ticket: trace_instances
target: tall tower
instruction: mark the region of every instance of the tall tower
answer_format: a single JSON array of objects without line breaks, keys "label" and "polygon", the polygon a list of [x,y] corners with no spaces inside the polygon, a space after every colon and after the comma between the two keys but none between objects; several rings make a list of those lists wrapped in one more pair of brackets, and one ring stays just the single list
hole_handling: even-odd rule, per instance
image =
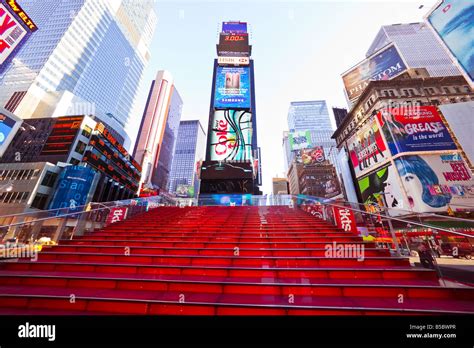
[{"label": "tall tower", "polygon": [[35,21],[39,28],[18,51],[14,59],[0,73],[0,104],[21,118],[42,117],[54,117],[57,106],[66,103],[75,106],[68,115],[93,114],[117,133],[114,135],[128,147],[130,143],[126,128],[132,116],[137,114],[136,96],[143,72],[150,59],[149,49],[157,22],[153,0],[136,1],[132,0],[22,0],[21,4],[24,9]]},{"label": "tall tower", "polygon": [[254,74],[254,62],[251,58],[251,47],[246,22],[223,22],[217,49],[218,58],[214,60],[213,74],[206,153],[206,158],[201,168],[201,179],[200,194],[234,193],[239,194],[262,194],[258,186],[261,185],[261,165],[260,150],[257,143],[257,127]]},{"label": "tall tower", "polygon": [[177,90],[174,85],[172,75],[167,71],[162,70],[157,73],[156,79],[152,82],[142,119],[133,155],[136,160],[142,167],[141,188],[167,190],[169,183],[173,155],[176,142],[181,115],[183,102]]}]

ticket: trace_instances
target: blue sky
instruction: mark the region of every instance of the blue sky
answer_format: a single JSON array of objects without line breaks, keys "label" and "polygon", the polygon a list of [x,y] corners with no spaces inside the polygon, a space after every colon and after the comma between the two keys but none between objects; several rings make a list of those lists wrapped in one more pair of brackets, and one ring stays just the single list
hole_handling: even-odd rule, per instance
[{"label": "blue sky", "polygon": [[[272,1],[268,0],[250,1],[167,1],[156,0],[158,23],[151,49],[151,61],[145,72],[144,80],[139,93],[139,106],[144,106],[150,84],[158,70],[165,69],[173,73],[176,87],[183,98],[184,104],[182,119],[199,119],[207,130],[212,77],[213,60],[216,56],[216,46],[221,21],[239,20],[248,22],[251,35],[252,54],[255,64],[256,105],[259,145],[262,149],[263,193],[271,193],[271,177],[283,176],[282,132],[287,129],[287,114],[290,101],[326,99],[329,107],[336,106],[347,107],[344,95],[341,74],[362,59],[381,26],[397,23],[419,22],[437,0],[383,1]],[[140,114],[132,128],[138,129]]]}]

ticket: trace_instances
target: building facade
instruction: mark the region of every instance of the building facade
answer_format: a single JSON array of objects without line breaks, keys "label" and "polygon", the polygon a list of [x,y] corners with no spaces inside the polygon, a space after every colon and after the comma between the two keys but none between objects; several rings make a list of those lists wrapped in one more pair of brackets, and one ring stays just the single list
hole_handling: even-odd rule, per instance
[{"label": "building facade", "polygon": [[426,69],[431,77],[450,76],[460,75],[460,72],[452,62],[446,51],[442,46],[431,29],[424,23],[411,23],[407,24],[397,24],[382,26],[373,41],[365,56],[368,57],[383,47],[390,43],[394,43],[408,67],[413,69],[420,68]]},{"label": "building facade", "polygon": [[196,176],[196,163],[204,159],[205,144],[206,134],[199,120],[188,120],[179,122],[180,124],[173,159],[168,189],[170,193],[176,193],[178,188],[181,185],[188,186],[193,186],[194,192],[198,192],[198,180]]},{"label": "building facade", "polygon": [[[115,130],[123,140],[126,147],[130,145],[126,127],[131,118],[137,112],[136,97],[143,71],[150,58],[149,49],[156,25],[156,18],[153,1],[111,0],[43,1],[25,0],[20,4],[41,29],[32,34],[25,45],[21,47],[16,56],[0,76],[0,104],[22,118],[47,117],[53,116],[56,104],[61,101],[57,94],[66,91],[79,98],[93,110],[86,114],[94,114],[111,129]],[[78,114],[73,105],[70,115]]]},{"label": "building facade", "polygon": [[172,163],[172,157],[178,135],[179,124],[181,117],[183,101],[174,85],[174,81],[172,75],[166,71],[158,71],[156,79],[152,82],[144,112],[142,118],[135,147],[132,155],[143,168],[141,183],[141,188],[149,190],[168,190]]},{"label": "building facade", "polygon": [[335,119],[336,125],[336,127],[339,127],[347,116],[348,114],[348,112],[346,108],[338,108],[334,107],[332,108]]},{"label": "building facade", "polygon": [[287,194],[289,193],[288,180],[285,178],[272,178],[272,181],[273,195],[283,194]]}]

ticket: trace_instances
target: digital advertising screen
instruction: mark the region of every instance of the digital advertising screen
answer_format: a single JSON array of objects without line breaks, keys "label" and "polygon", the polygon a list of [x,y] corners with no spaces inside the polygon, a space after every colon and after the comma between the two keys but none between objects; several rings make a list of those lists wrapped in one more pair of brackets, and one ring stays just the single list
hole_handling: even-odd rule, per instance
[{"label": "digital advertising screen", "polygon": [[83,116],[72,116],[70,117],[65,117],[57,119],[40,154],[41,156],[46,155],[58,155],[65,154],[69,153],[71,147],[80,128],[83,118]]},{"label": "digital advertising screen", "polygon": [[427,16],[427,20],[461,67],[470,79],[471,86],[474,86],[474,53],[473,46],[474,24],[474,2],[471,0],[445,0]]},{"label": "digital advertising screen", "polygon": [[303,131],[291,132],[288,134],[288,138],[290,146],[290,151],[294,151],[303,149],[307,149],[312,147],[311,136],[309,129],[308,131]]},{"label": "digital advertising screen", "polygon": [[455,211],[462,211],[474,206],[474,181],[472,177],[471,172],[465,161],[459,153],[451,153],[440,155],[415,155],[403,156],[395,159],[395,164],[404,187],[407,196],[409,208],[416,212],[447,212],[449,208]]},{"label": "digital advertising screen", "polygon": [[0,0],[0,72],[1,74],[7,65],[14,57],[17,52],[32,33],[37,30],[36,25],[21,7],[15,0],[4,1]]},{"label": "digital advertising screen", "polygon": [[448,130],[435,106],[416,106],[418,107],[383,109],[377,115],[377,117],[386,140],[392,154],[393,155],[404,152],[443,150],[455,150],[457,147],[450,135]]},{"label": "digital advertising screen", "polygon": [[3,108],[0,108],[0,158],[6,150],[10,144],[14,136],[17,131],[21,126],[22,121],[12,113]]},{"label": "digital advertising screen", "polygon": [[223,22],[222,25],[222,32],[227,33],[247,33],[247,23],[245,22]]},{"label": "digital advertising screen", "polygon": [[388,161],[390,155],[387,147],[381,134],[381,131],[375,118],[372,118],[353,135],[348,141],[348,146],[349,156],[357,178],[373,169],[377,166]]},{"label": "digital advertising screen", "polygon": [[325,160],[325,156],[323,147],[319,146],[318,146],[308,149],[304,149],[300,150],[300,151],[296,158],[296,161],[305,165],[310,165],[323,163]]},{"label": "digital advertising screen", "polygon": [[249,109],[251,106],[250,83],[250,69],[247,67],[226,67],[218,66],[216,72],[216,82],[214,100],[214,108],[244,108]]},{"label": "digital advertising screen", "polygon": [[252,158],[252,114],[247,111],[229,109],[231,110],[218,110],[214,112],[212,124],[212,128],[210,134],[209,159],[215,161],[244,160],[250,161]]},{"label": "digital advertising screen", "polygon": [[219,39],[219,43],[217,47],[218,55],[219,56],[249,57],[250,53],[249,38],[247,33],[221,33]]},{"label": "digital advertising screen", "polygon": [[355,67],[342,75],[345,90],[350,101],[355,102],[362,93],[368,84],[370,80],[389,80],[399,75],[408,69],[407,68],[399,53],[394,45],[391,45],[380,50],[370,57],[364,60]]}]

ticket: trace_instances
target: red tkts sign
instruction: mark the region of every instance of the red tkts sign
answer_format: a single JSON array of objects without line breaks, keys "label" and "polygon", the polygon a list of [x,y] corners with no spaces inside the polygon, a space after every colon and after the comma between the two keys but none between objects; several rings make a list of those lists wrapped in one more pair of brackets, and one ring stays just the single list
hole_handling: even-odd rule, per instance
[{"label": "red tkts sign", "polygon": [[125,219],[128,208],[126,207],[114,207],[116,208],[111,208],[111,209],[108,215],[106,223],[108,225],[112,223],[114,223],[122,221]]},{"label": "red tkts sign", "polygon": [[347,208],[345,208],[333,207],[334,213],[335,218],[337,227],[341,228],[345,231],[347,231],[351,232],[355,234],[358,234],[355,217],[353,211]]}]

